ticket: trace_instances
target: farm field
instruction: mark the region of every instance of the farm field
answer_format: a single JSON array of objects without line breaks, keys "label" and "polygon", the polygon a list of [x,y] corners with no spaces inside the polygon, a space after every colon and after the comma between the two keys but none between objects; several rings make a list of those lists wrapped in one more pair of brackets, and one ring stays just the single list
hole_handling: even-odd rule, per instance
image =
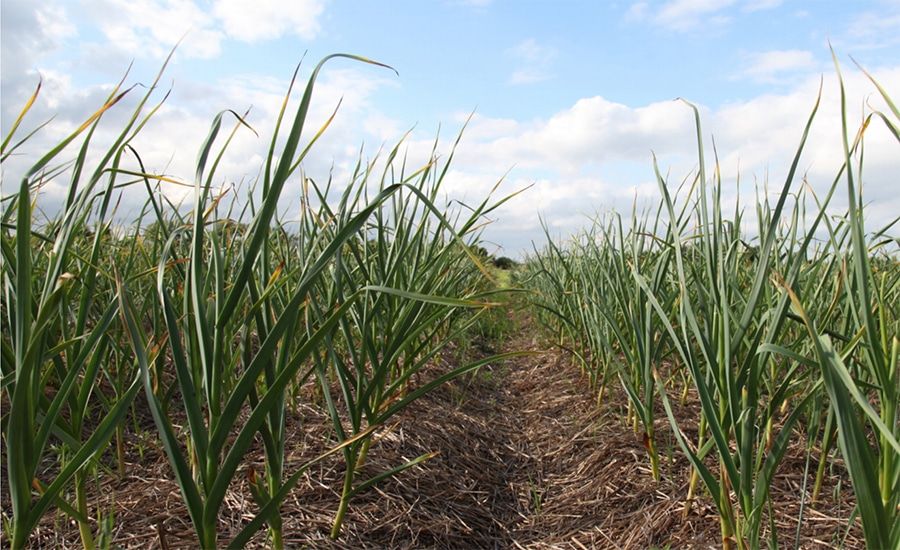
[{"label": "farm field", "polygon": [[[757,201],[754,221],[737,205],[730,220],[720,205],[721,182],[706,175],[698,113],[699,171],[674,191],[658,172],[661,200],[656,210],[604,217],[566,244],[551,240],[523,263],[494,260],[479,246],[480,220],[515,195],[490,197],[462,212],[437,206],[447,161],[434,160],[413,171],[389,151],[386,171],[361,162],[336,201],[329,188],[306,179],[299,224],[279,223],[276,207],[281,190],[329,122],[301,149],[300,139],[313,86],[328,57],[313,70],[282,144],[273,138],[258,199],[240,203],[235,191],[214,192],[211,181],[228,144],[225,113],[214,121],[199,158],[191,210],[174,209],[153,186],[172,178],[118,168],[132,131],[140,129],[152,87],[100,164],[51,164],[69,141],[90,142],[91,130],[123,95],[114,89],[105,105],[23,176],[18,193],[7,196],[3,234],[4,274],[4,540],[14,547],[247,546],[438,547],[759,547],[765,541],[803,547],[895,547],[898,538],[897,373],[900,276],[893,225],[867,232],[854,159],[861,135],[844,127],[846,164],[807,219],[808,196],[791,194],[793,171],[776,198]],[[117,234],[106,221],[118,186],[143,185],[149,194],[138,224]],[[56,217],[36,223],[32,198],[46,178],[73,175],[68,203]],[[843,217],[826,216],[826,205],[837,190],[849,191],[851,210]],[[873,113],[896,132],[898,112]],[[747,242],[742,223],[755,227],[760,237]],[[232,112],[232,134],[247,124]]]},{"label": "farm field", "polygon": [[[724,114],[683,99],[638,113],[672,108],[690,117],[690,134],[671,156],[649,153],[646,181],[634,187],[629,206],[589,202],[600,195],[552,188],[585,203],[583,211],[548,220],[537,208],[548,199],[546,170],[532,182],[482,184],[465,168],[485,161],[464,146],[470,132],[486,152],[512,147],[502,132],[521,124],[466,115],[457,134],[423,141],[411,130],[374,150],[343,143],[341,161],[317,156],[348,135],[340,100],[323,115],[314,98],[360,70],[392,75],[395,68],[368,57],[340,53],[301,63],[279,93],[269,120],[226,108],[205,122],[202,141],[178,146],[197,152],[188,171],[151,161],[158,118],[172,125],[167,72],[176,64],[176,47],[149,81],[104,86],[96,104],[71,125],[38,119],[47,106],[58,107],[58,80],[38,78],[0,137],[3,186],[0,201],[0,509],[0,546],[7,548],[719,548],[900,549],[900,216],[889,209],[897,194],[882,183],[900,174],[900,109],[880,73],[830,51],[832,75],[798,108],[777,115],[797,119],[783,165],[748,186],[726,171],[736,160],[705,129],[710,117],[720,129]],[[549,141],[533,121],[523,135],[539,144],[586,151],[574,117],[549,116]],[[541,227],[529,250],[507,258],[492,229],[507,214],[514,234]],[[593,98],[576,102],[575,113],[599,107],[612,125],[625,108]],[[847,100],[850,81],[867,91],[863,105]],[[360,127],[376,123],[361,116],[357,105],[347,118]],[[236,156],[254,175],[233,178]],[[536,208],[525,222],[511,204]]]}]

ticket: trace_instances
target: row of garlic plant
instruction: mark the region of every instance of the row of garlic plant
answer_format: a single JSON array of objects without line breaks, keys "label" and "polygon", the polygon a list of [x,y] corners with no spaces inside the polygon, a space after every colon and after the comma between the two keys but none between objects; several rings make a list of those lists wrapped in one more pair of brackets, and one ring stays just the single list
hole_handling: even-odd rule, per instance
[{"label": "row of garlic plant", "polygon": [[[861,187],[863,135],[873,116],[884,122],[895,138],[900,117],[888,94],[873,80],[891,111],[870,113],[856,133],[848,129],[844,111],[845,163],[822,198],[798,182],[797,167],[818,106],[816,102],[783,185],[773,201],[765,194],[757,198],[755,226],[747,227],[746,213],[738,200],[730,216],[723,209],[723,184],[719,170],[707,175],[699,116],[695,108],[700,170],[675,193],[656,170],[661,197],[658,207],[633,216],[626,230],[619,214],[602,218],[565,248],[552,243],[532,257],[523,281],[536,291],[539,317],[573,349],[596,381],[617,375],[626,393],[635,427],[641,424],[654,478],[659,477],[654,425],[655,401],[660,401],[678,445],[692,465],[688,502],[701,481],[719,514],[724,548],[759,548],[767,516],[773,544],[775,535],[769,492],[777,468],[791,440],[804,429],[812,440],[821,439],[813,495],[817,496],[835,439],[850,475],[867,544],[872,548],[896,548],[900,542],[900,446],[898,350],[900,273],[895,221],[873,231],[865,231]],[[673,381],[688,377],[700,403],[697,441],[688,441],[669,397]],[[850,209],[840,217],[829,215],[831,202],[844,189]],[[874,434],[877,444],[871,446],[866,434]]]},{"label": "row of garlic plant", "polygon": [[[344,57],[378,65],[352,55],[327,57],[313,69],[293,117],[288,114],[288,90],[259,180],[245,198],[219,191],[217,170],[236,132],[252,131],[241,116],[227,111],[216,117],[201,148],[193,180],[192,206],[188,212],[170,203],[160,186],[180,183],[172,178],[146,173],[131,142],[159,107],[149,105],[157,81],[137,103],[129,122],[97,162],[89,152],[102,115],[132,90],[115,89],[104,106],[22,176],[18,192],[3,197],[3,392],[10,405],[2,418],[11,512],[5,519],[5,535],[13,548],[23,548],[43,515],[53,508],[77,521],[84,548],[95,547],[94,521],[85,490],[91,468],[107,458],[107,442],[116,438],[116,460],[123,474],[127,419],[149,411],[201,547],[243,546],[266,526],[269,545],[284,546],[280,505],[313,463],[342,452],[347,473],[332,535],[337,537],[351,497],[372,485],[432,456],[427,454],[361,482],[355,479],[376,430],[417,398],[443,382],[503,356],[487,358],[449,370],[434,379],[411,385],[410,379],[487,308],[493,308],[487,272],[471,249],[478,241],[483,216],[504,201],[487,198],[473,208],[439,207],[440,188],[449,163],[434,155],[422,168],[408,172],[393,149],[379,178],[374,175],[375,162],[359,165],[335,205],[331,182],[323,188],[303,176],[301,163],[334,117],[304,141],[304,128],[317,75],[329,58]],[[318,383],[335,430],[307,463],[288,469],[286,418],[301,385]],[[228,491],[238,489],[244,470],[258,512],[236,533],[222,533],[218,521]],[[137,224],[117,233],[112,229],[118,192],[125,186],[146,188],[147,199]],[[32,211],[41,186],[68,178],[69,198],[56,216],[41,224]],[[304,182],[298,219],[286,221],[278,213],[288,181]],[[4,162],[32,136],[14,143],[12,138],[33,97],[3,143]],[[75,162],[61,162],[61,154],[81,138]],[[264,472],[255,472],[250,451],[261,448]]]},{"label": "row of garlic plant", "polygon": [[[117,172],[129,150],[129,143],[145,123],[149,93],[142,98],[120,132],[95,164],[87,162],[92,139],[105,112],[115,106],[130,90],[121,90],[121,83],[113,89],[102,107],[22,174],[17,191],[4,196],[2,248],[3,257],[2,382],[5,401],[2,430],[7,471],[6,479],[11,511],[3,525],[11,547],[22,548],[43,515],[51,508],[59,508],[77,521],[85,547],[93,546],[86,496],[86,465],[103,451],[141,387],[134,375],[112,393],[100,390],[103,380],[116,374],[109,371],[118,342],[109,336],[119,310],[110,270],[100,267],[114,265],[108,243]],[[55,179],[67,179],[68,191],[60,215],[39,227],[34,214],[35,198],[41,186]],[[3,141],[0,157],[5,164],[33,135],[13,143],[12,138],[38,95],[39,86]],[[84,134],[74,162],[66,165],[58,160],[64,150]],[[47,477],[39,476],[39,470],[47,460],[56,464],[58,469]],[[74,503],[64,495],[72,487]]]}]

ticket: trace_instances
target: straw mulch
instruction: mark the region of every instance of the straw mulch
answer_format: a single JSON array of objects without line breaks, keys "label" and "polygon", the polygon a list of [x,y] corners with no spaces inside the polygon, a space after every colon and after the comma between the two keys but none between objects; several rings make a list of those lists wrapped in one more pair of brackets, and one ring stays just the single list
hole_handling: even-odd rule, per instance
[{"label": "straw mulch", "polygon": [[[600,407],[576,366],[562,353],[551,351],[484,367],[477,373],[448,384],[415,403],[379,434],[364,469],[372,475],[432,450],[440,454],[353,499],[340,539],[332,542],[328,537],[343,475],[341,460],[334,458],[313,468],[282,506],[285,540],[289,547],[338,548],[694,548],[720,547],[718,519],[709,499],[701,498],[684,514],[689,468],[674,444],[663,411],[657,415],[662,481],[652,481],[642,441],[624,424],[625,398],[614,382]],[[128,473],[123,480],[108,471],[92,487],[95,509],[114,511],[113,545],[119,547],[195,548],[197,542],[167,463],[149,427],[142,437],[131,435]],[[839,467],[826,481],[821,504],[806,509],[800,537],[802,548],[836,547],[845,536],[852,508],[849,481]],[[775,523],[782,546],[793,547],[805,455],[800,434],[778,473],[773,491]],[[289,418],[290,447],[287,473],[321,449],[330,431],[329,422],[310,392]],[[220,529],[223,546],[256,511],[242,476],[237,477],[221,515]],[[77,528],[60,516],[49,513],[34,537],[34,548],[79,547]],[[520,321],[516,335],[495,350],[542,349],[534,328]],[[677,411],[687,436],[695,438],[696,403]],[[844,547],[862,547],[860,525],[851,526]],[[253,540],[256,547],[267,545],[262,532]],[[843,484],[837,500],[831,495],[837,483]],[[432,366],[437,373],[446,363]]]}]

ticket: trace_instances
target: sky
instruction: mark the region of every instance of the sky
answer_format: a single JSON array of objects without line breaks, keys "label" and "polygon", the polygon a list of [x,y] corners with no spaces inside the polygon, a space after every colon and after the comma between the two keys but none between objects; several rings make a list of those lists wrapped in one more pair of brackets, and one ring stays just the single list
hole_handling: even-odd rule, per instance
[{"label": "sky", "polygon": [[[750,204],[756,189],[780,188],[821,84],[822,102],[799,167],[809,186],[817,192],[828,188],[842,162],[839,91],[829,43],[838,55],[848,91],[849,123],[854,129],[868,111],[885,108],[875,88],[855,66],[854,58],[900,101],[900,1],[698,0],[617,1],[445,0],[416,1],[258,0],[4,0],[0,9],[0,127],[4,136],[40,79],[42,92],[21,129],[23,134],[53,116],[53,120],[2,167],[4,196],[31,162],[95,111],[133,62],[125,84],[150,83],[173,46],[182,40],[163,76],[159,98],[172,89],[163,106],[133,142],[148,170],[190,182],[197,153],[215,115],[223,110],[251,111],[246,120],[257,132],[239,131],[219,171],[221,184],[250,181],[258,175],[280,106],[297,63],[304,81],[319,58],[337,52],[358,54],[391,65],[400,73],[343,59],[327,64],[317,85],[308,125],[318,128],[341,101],[336,119],[303,166],[307,176],[323,182],[333,170],[335,182],[346,182],[360,152],[368,161],[403,139],[411,164],[425,162],[436,138],[444,159],[470,116],[444,185],[445,198],[478,203],[500,181],[496,197],[528,188],[492,214],[484,236],[491,252],[518,258],[545,240],[541,218],[559,239],[589,224],[590,217],[612,210],[629,213],[634,202],[649,204],[659,196],[652,163],[653,153],[673,186],[697,169],[697,145],[692,110],[679,97],[698,106],[708,161],[714,140],[728,200]],[[864,184],[869,229],[891,221],[900,211],[900,145],[878,121],[866,133]],[[107,115],[96,140],[110,139],[140,94],[135,92]],[[49,212],[66,196],[62,179],[42,188],[41,202]],[[124,193],[121,215],[135,215],[145,197],[136,189]],[[282,200],[287,219],[298,203],[299,182],[292,182]],[[184,200],[187,190],[170,185],[164,192]]]}]

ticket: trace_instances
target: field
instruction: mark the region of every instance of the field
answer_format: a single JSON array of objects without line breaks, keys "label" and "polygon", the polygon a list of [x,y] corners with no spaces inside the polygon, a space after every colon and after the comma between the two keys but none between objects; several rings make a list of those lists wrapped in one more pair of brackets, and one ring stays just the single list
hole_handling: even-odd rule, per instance
[{"label": "field", "polygon": [[[453,152],[435,152],[424,166],[407,166],[402,142],[378,159],[359,161],[349,181],[318,181],[306,176],[303,163],[331,122],[307,128],[315,82],[332,57],[381,65],[357,56],[329,56],[289,89],[259,177],[249,188],[222,186],[217,171],[236,132],[252,131],[242,116],[224,111],[212,122],[192,177],[148,174],[131,142],[155,114],[158,81],[146,89],[115,89],[85,123],[21,174],[5,174],[2,219],[3,544],[11,547],[715,547],[900,548],[900,264],[896,222],[871,228],[865,215],[863,143],[869,125],[882,124],[900,141],[900,113],[873,76],[872,88],[890,107],[869,113],[858,128],[842,104],[844,166],[820,197],[804,182],[799,166],[817,101],[785,181],[773,193],[725,206],[720,170],[709,161],[696,108],[698,170],[675,183],[657,167],[658,202],[601,217],[565,243],[549,238],[519,264],[490,257],[483,247],[484,224],[513,195],[485,197],[469,205],[441,202]],[[114,141],[98,155],[91,137],[126,94],[144,94]],[[117,198],[124,187],[146,190],[140,217],[126,225],[117,222]],[[70,192],[57,213],[38,208],[41,187],[63,180]],[[30,102],[1,145],[4,162],[29,140],[17,133]],[[301,188],[297,219],[282,219],[284,191],[293,181]],[[192,204],[176,206],[163,191],[165,185],[191,186]],[[843,195],[849,207],[835,212],[833,198]]]}]

